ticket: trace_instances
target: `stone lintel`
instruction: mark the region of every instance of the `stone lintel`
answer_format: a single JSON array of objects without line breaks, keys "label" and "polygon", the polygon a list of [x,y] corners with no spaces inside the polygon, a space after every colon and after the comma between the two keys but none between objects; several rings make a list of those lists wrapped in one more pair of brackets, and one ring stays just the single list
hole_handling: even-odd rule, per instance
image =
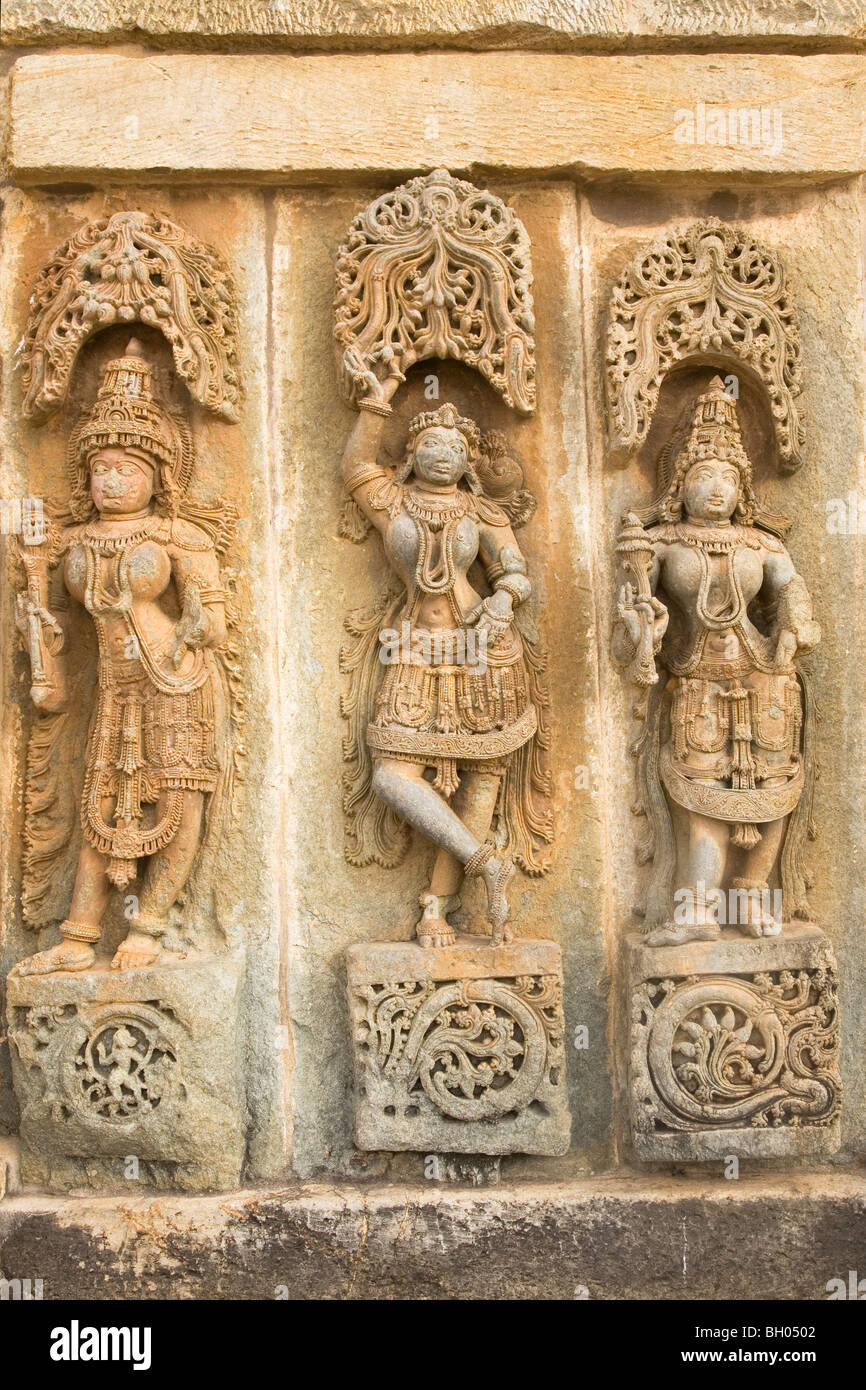
[{"label": "stone lintel", "polygon": [[10,169],[20,181],[99,179],[250,179],[276,182],[400,177],[439,166],[493,178],[542,174],[689,178],[691,182],[720,173],[787,180],[854,175],[866,167],[862,134],[866,109],[866,75],[857,55],[628,54],[612,55],[523,53],[323,54],[171,54],[147,57],[89,52],[20,57],[11,78]]},{"label": "stone lintel", "polygon": [[800,6],[792,0],[776,0],[775,5],[672,5],[662,0],[558,0],[554,6],[547,0],[440,0],[427,4],[396,4],[391,0],[332,0],[326,5],[311,5],[305,0],[218,0],[203,6],[199,0],[148,0],[147,4],[118,0],[4,0],[1,35],[5,44],[59,44],[127,41],[169,45],[191,42],[200,47],[247,43],[297,49],[326,47],[337,48],[405,49],[436,47],[566,50],[595,46],[610,50],[683,45],[744,48],[864,46],[863,24],[857,5],[839,1],[818,6]]}]

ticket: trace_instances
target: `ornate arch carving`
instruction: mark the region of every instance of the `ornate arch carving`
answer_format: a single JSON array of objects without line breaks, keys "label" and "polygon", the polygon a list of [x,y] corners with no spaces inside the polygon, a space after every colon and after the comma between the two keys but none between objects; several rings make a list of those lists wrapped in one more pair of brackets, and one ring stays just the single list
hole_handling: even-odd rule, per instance
[{"label": "ornate arch carving", "polygon": [[616,449],[635,451],[646,439],[664,377],[673,366],[690,358],[742,363],[762,382],[768,397],[781,469],[792,470],[800,465],[805,433],[796,400],[801,390],[800,338],[795,312],[789,300],[785,272],[776,255],[751,237],[717,220],[706,219],[660,237],[643,250],[623,272],[612,293],[608,325],[607,372],[612,442]]},{"label": "ornate arch carving", "polygon": [[25,395],[24,414],[32,418],[46,417],[64,403],[79,350],[98,331],[113,325],[137,322],[159,329],[170,343],[178,373],[198,401],[227,420],[236,421],[239,384],[237,361],[237,313],[235,289],[230,275],[217,252],[159,214],[137,210],[125,210],[86,223],[59,249],[37,277],[21,351]]}]

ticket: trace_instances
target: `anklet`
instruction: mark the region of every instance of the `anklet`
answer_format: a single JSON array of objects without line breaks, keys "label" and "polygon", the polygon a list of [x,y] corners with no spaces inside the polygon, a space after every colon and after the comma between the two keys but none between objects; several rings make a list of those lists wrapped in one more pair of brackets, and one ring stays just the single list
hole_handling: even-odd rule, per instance
[{"label": "anklet", "polygon": [[471,855],[464,865],[464,874],[469,877],[480,874],[488,862],[495,854],[495,849],[493,845],[485,843]]},{"label": "anklet", "polygon": [[86,924],[67,920],[60,925],[60,932],[65,939],[90,944],[97,942],[100,938],[100,928]]}]

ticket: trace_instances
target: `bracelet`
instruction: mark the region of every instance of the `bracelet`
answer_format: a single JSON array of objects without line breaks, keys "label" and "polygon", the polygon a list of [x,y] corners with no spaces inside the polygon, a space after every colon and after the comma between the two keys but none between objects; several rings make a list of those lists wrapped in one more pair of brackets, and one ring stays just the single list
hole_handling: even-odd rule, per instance
[{"label": "bracelet", "polygon": [[515,573],[505,573],[495,581],[494,586],[495,591],[504,591],[510,594],[514,603],[518,605],[524,602],[529,596],[531,592],[531,586],[529,580],[523,575]]},{"label": "bracelet", "polygon": [[355,473],[345,478],[344,483],[346,490],[350,493],[354,492],[357,488],[368,482],[382,479],[384,470],[380,464],[362,464]]},{"label": "bracelet", "polygon": [[391,405],[386,403],[377,401],[372,398],[363,398],[358,401],[358,408],[385,417],[392,415],[392,409]]}]

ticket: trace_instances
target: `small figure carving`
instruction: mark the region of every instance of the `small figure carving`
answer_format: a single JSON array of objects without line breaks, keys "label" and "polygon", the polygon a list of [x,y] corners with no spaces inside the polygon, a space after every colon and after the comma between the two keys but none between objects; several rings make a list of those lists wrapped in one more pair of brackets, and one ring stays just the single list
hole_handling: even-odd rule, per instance
[{"label": "small figure carving", "polygon": [[107,1120],[123,1120],[158,1106],[166,1092],[181,1089],[176,1074],[177,1060],[168,1043],[157,1031],[136,1020],[114,1019],[107,1023],[102,1021],[81,1047],[76,1058],[81,1095],[87,1109]]},{"label": "small figure carving", "polygon": [[229,509],[196,507],[185,498],[192,465],[192,439],[179,413],[168,410],[155,398],[152,369],[134,339],[121,357],[109,363],[93,410],[71,435],[69,454],[72,495],[66,524],[52,524],[45,543],[19,547],[28,582],[18,601],[18,626],[28,645],[37,718],[29,749],[25,846],[25,913],[35,925],[45,925],[43,900],[72,827],[57,823],[58,781],[70,776],[58,763],[69,735],[63,720],[74,700],[67,635],[68,596],[84,607],[94,623],[98,644],[98,689],[88,737],[80,815],[83,837],[69,912],[60,927],[62,942],[17,964],[14,974],[25,975],[89,968],[112,885],[122,890],[136,877],[140,858],[148,862],[128,933],[111,962],[116,969],[150,965],[159,956],[171,909],[183,891],[199,851],[203,823],[214,832],[231,785],[231,677],[224,588],[218,563],[232,536],[233,518]]},{"label": "small figure carving", "polygon": [[[753,492],[751,465],[742,444],[735,402],[717,377],[694,406],[683,448],[664,451],[661,496],[647,514],[628,513],[616,547],[621,561],[614,649],[647,694],[645,730],[637,745],[642,807],[649,819],[650,837],[644,857],[655,857],[645,922],[650,945],[717,939],[720,932],[718,902],[732,847],[742,853],[742,865],[731,886],[744,906],[739,929],[750,936],[779,934],[782,917],[808,917],[801,849],[804,830],[811,834],[813,704],[808,679],[795,660],[821,640],[808,592],[779,535],[784,523],[764,512]],[[678,853],[670,807],[688,812],[688,835],[681,854],[686,866],[682,881],[692,903],[684,921],[671,920],[671,900]],[[782,914],[769,910],[769,883],[778,863],[781,871]]]},{"label": "small figure carving", "polygon": [[[509,940],[507,890],[514,858],[528,873],[543,873],[552,836],[549,779],[544,763],[546,694],[543,662],[527,625],[518,632],[517,617],[532,589],[508,511],[484,491],[481,475],[514,502],[514,515],[524,519],[530,512],[520,470],[504,462],[501,436],[484,439],[477,426],[448,403],[411,421],[405,463],[395,471],[377,462],[383,425],[402,374],[394,365],[386,373],[367,372],[367,392],[345,450],[342,475],[355,507],[382,536],[386,555],[405,593],[389,607],[349,622],[356,641],[343,652],[343,666],[353,679],[343,711],[352,723],[346,802],[353,863],[396,863],[406,846],[405,822],[431,839],[439,851],[415,931],[422,945],[447,946],[455,940],[448,916],[459,907],[463,876],[482,876],[495,943]],[[379,649],[389,622],[401,638],[393,654]],[[488,838],[496,816],[500,845]],[[469,572],[477,560],[484,574]],[[376,690],[381,661],[385,674]]]}]

